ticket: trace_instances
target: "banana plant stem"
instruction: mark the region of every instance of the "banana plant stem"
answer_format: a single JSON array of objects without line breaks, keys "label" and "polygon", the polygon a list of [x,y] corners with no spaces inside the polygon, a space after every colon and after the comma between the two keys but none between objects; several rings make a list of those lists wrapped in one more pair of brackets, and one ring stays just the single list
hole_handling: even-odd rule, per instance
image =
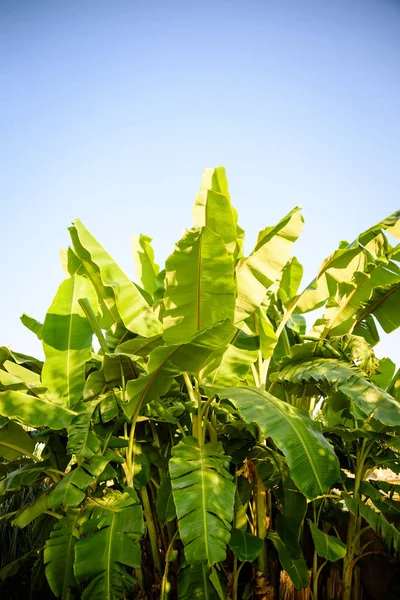
[{"label": "banana plant stem", "polygon": [[163,573],[157,535],[155,524],[149,499],[146,487],[144,487],[140,489],[139,488],[138,493],[142,501],[143,508],[147,526],[152,553],[153,557],[153,561],[155,568],[161,576],[162,572]]}]

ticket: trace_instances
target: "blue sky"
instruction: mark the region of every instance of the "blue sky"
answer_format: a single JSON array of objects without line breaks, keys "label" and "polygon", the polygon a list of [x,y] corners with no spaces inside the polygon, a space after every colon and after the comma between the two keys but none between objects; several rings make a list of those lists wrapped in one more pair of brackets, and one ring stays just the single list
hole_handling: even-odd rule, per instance
[{"label": "blue sky", "polygon": [[[294,206],[302,204],[306,225],[294,252],[305,266],[305,285],[312,278],[322,260],[344,239],[352,240],[363,230],[399,208],[400,158],[400,4],[397,0],[307,1],[156,1],[150,0],[82,1],[1,0],[0,5],[1,133],[0,160],[2,268],[0,342],[22,352],[40,353],[40,343],[18,321],[23,311],[41,321],[63,276],[59,262],[59,249],[68,245],[67,226],[78,216],[133,278],[129,235],[142,232],[152,236],[159,263],[165,260],[185,227],[191,227],[191,209],[204,167],[224,165],[227,170],[233,202],[239,212],[241,225],[246,229],[249,252],[258,230],[275,223]],[[396,332],[382,342],[377,355],[389,354],[400,364],[400,337]]]}]

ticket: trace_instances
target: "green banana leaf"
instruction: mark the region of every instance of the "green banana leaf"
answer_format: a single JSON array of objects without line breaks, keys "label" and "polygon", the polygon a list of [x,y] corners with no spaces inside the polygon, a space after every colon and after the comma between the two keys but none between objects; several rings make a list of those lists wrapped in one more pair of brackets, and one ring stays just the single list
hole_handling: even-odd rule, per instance
[{"label": "green banana leaf", "polygon": [[193,207],[193,213],[194,227],[201,227],[206,226],[214,232],[222,237],[222,238],[230,255],[237,251],[238,243],[238,236],[237,213],[231,204],[228,188],[228,184],[224,168],[220,167],[215,169],[205,169],[203,172],[202,182]]},{"label": "green banana leaf", "polygon": [[297,303],[297,312],[304,313],[316,309],[324,304],[328,298],[334,296],[340,283],[351,281],[357,271],[362,273],[366,271],[367,265],[375,263],[374,256],[385,256],[390,252],[390,248],[382,231],[397,227],[397,223],[400,216],[400,212],[398,211],[364,232],[351,244],[341,244],[338,250],[323,261],[317,276],[302,293]]},{"label": "green banana leaf", "polygon": [[273,493],[278,500],[280,510],[275,519],[277,533],[284,544],[288,553],[292,558],[296,559],[303,556],[301,547],[299,542],[301,529],[307,510],[307,502],[305,497],[296,487],[291,479],[288,467],[286,463],[279,454],[274,453],[274,458],[275,462],[278,466],[281,476],[281,480],[279,484],[273,488]]},{"label": "green banana leaf", "polygon": [[71,455],[75,455],[80,458],[90,458],[96,454],[101,448],[101,443],[93,432],[91,428],[93,413],[97,406],[102,400],[101,396],[91,402],[81,403],[75,407],[78,413],[72,421],[69,429],[68,436],[67,452]]},{"label": "green banana leaf", "polygon": [[228,321],[224,321],[201,332],[186,344],[163,346],[157,348],[150,353],[147,375],[142,375],[137,379],[128,381],[126,391],[130,402],[122,405],[125,413],[129,418],[146,403],[159,398],[169,391],[174,377],[185,372],[196,373],[200,371],[212,354],[219,349],[223,352],[232,338],[235,330],[234,326]]},{"label": "green banana leaf", "polygon": [[317,554],[331,562],[336,562],[345,556],[347,549],[346,544],[336,537],[327,534],[320,529],[308,518],[308,522]]},{"label": "green banana leaf", "polygon": [[308,587],[308,570],[307,565],[303,557],[295,558],[291,557],[286,548],[285,545],[280,538],[277,532],[272,531],[268,531],[267,538],[271,540],[278,553],[280,562],[284,570],[286,571],[297,590],[303,589]]},{"label": "green banana leaf", "polygon": [[43,394],[47,388],[42,384],[40,375],[37,373],[7,359],[3,364],[3,369],[5,369],[6,373],[2,370],[0,370],[0,381],[3,386],[9,389],[13,389],[19,391],[31,391],[36,395]]},{"label": "green banana leaf", "polygon": [[171,480],[169,475],[162,478],[161,481],[160,486],[157,492],[156,507],[157,514],[161,522],[164,526],[164,524],[173,520],[176,518],[176,510],[173,498],[172,491]]},{"label": "green banana leaf", "polygon": [[213,584],[210,578],[212,571],[206,564],[191,564],[180,569],[178,579],[178,600],[191,600],[195,599],[200,600],[222,600],[217,590]]},{"label": "green banana leaf", "polygon": [[238,409],[240,415],[247,424],[255,423],[259,426],[264,437],[270,437],[285,456],[290,470],[290,475],[299,490],[309,499],[313,499],[320,495],[325,493],[340,479],[339,464],[332,447],[322,435],[321,426],[318,422],[312,420],[306,412],[290,405],[267,392],[254,387],[238,387],[219,390],[210,389],[217,392],[221,397],[230,399]]},{"label": "green banana leaf", "polygon": [[229,458],[224,455],[222,443],[210,443],[200,446],[195,438],[186,437],[178,445],[173,448],[169,466],[174,502],[176,507],[180,536],[184,545],[185,558],[189,564],[205,562],[210,566],[226,559],[226,546],[229,541],[234,502],[235,488],[232,477],[228,471]]},{"label": "green banana leaf", "polygon": [[283,298],[284,302],[286,302],[292,298],[297,294],[303,275],[303,267],[296,257],[292,257],[286,264],[283,269],[279,289],[280,293],[284,292],[285,296]]},{"label": "green banana leaf", "polygon": [[25,455],[32,455],[35,447],[35,443],[25,430],[21,426],[14,422],[10,421],[6,421],[4,424],[0,423],[0,456],[6,460],[11,461],[20,456]]},{"label": "green banana leaf", "polygon": [[351,279],[339,284],[334,298],[330,300],[322,318],[317,320],[311,332],[314,336],[320,332],[322,337],[334,335],[341,335],[351,331],[357,325],[359,321],[370,315],[374,315],[388,333],[396,329],[400,323],[399,313],[397,309],[400,289],[400,269],[392,260],[385,264],[369,262],[368,272],[356,270]]},{"label": "green banana leaf", "polygon": [[268,227],[259,233],[256,245],[250,256],[239,261],[236,271],[238,291],[235,314],[235,322],[239,322],[248,318],[262,302],[269,288],[275,283],[279,282],[282,276],[284,268],[289,258],[293,244],[301,233],[304,222],[298,207],[296,207],[274,227]]},{"label": "green banana leaf", "polygon": [[48,540],[46,542],[46,546],[44,552],[45,574],[50,587],[55,596],[64,600],[70,600],[74,597],[73,590],[78,592],[80,588],[75,576],[73,568],[75,556],[75,546],[80,537],[80,528],[82,520],[82,515],[80,511],[74,511],[70,510],[66,516],[56,522]]},{"label": "green banana leaf", "polygon": [[298,384],[314,382],[325,386],[325,391],[327,386],[334,391],[342,393],[352,402],[368,417],[372,415],[384,425],[393,426],[400,426],[400,404],[387,392],[381,389],[372,382],[367,380],[363,372],[353,365],[343,360],[328,358],[315,358],[315,360],[295,361],[288,360],[274,376],[278,380]]},{"label": "green banana leaf", "polygon": [[245,380],[251,365],[257,360],[259,343],[257,337],[248,335],[240,330],[235,330],[232,338],[227,349],[216,349],[212,354],[207,364],[201,372],[201,382],[204,385],[217,386],[235,386],[241,381]]},{"label": "green banana leaf", "polygon": [[42,338],[42,329],[43,325],[39,322],[25,313],[23,313],[20,318],[22,324],[35,334],[40,341]]},{"label": "green banana leaf", "polygon": [[55,486],[49,499],[49,505],[51,509],[55,510],[62,505],[68,507],[76,507],[84,500],[86,493],[86,489],[93,483],[95,479],[92,475],[88,473],[80,466],[72,470]]},{"label": "green banana leaf", "polygon": [[82,600],[120,600],[126,598],[126,594],[131,592],[134,581],[127,568],[140,567],[141,553],[138,541],[143,535],[144,531],[143,512],[135,491],[131,489],[123,493],[116,491],[111,491],[101,498],[89,500],[85,513],[87,520],[83,526],[83,533],[87,535],[76,543],[74,569],[76,578],[80,583],[88,581],[82,596]]},{"label": "green banana leaf", "polygon": [[12,525],[20,528],[24,528],[40,515],[44,513],[48,508],[48,502],[49,492],[46,492],[41,495],[31,504],[19,511],[17,516],[12,520]]},{"label": "green banana leaf", "polygon": [[342,495],[346,506],[349,511],[356,516],[362,516],[375,532],[379,533],[390,550],[393,549],[396,554],[400,551],[400,532],[393,524],[389,523],[381,513],[376,511],[358,498],[351,497],[349,494],[343,492]]},{"label": "green banana leaf", "polygon": [[85,380],[85,364],[91,357],[91,349],[93,332],[90,324],[78,301],[81,298],[88,298],[94,311],[97,312],[97,299],[95,291],[90,281],[84,277],[75,274],[61,284],[45,319],[42,331],[42,339],[43,347],[46,358],[42,373],[42,381],[48,390],[47,395],[48,399],[58,404],[62,403],[71,408],[81,399]]},{"label": "green banana leaf", "polygon": [[354,327],[355,334],[362,323],[373,315],[386,333],[390,333],[396,330],[400,325],[399,311],[398,309],[400,302],[400,281],[390,284],[376,286],[367,302],[364,303],[358,310],[355,316],[356,321]]},{"label": "green banana leaf", "polygon": [[55,404],[43,398],[33,396],[16,391],[8,390],[0,393],[0,414],[8,417],[11,419],[22,421],[32,427],[37,427],[46,426],[56,430],[62,429],[69,426],[76,413],[61,405]]},{"label": "green banana leaf", "polygon": [[[118,313],[127,329],[144,337],[149,337],[161,333],[162,327],[160,322],[138,289],[111,257],[88,231],[80,221],[76,220],[70,230],[75,250],[79,258],[84,262],[85,268],[92,267],[89,275],[98,293],[109,306],[108,312],[112,311],[112,303],[108,302],[112,291]],[[112,319],[119,319],[114,311]],[[98,274],[96,278],[92,273]],[[96,286],[96,282],[101,285]]]},{"label": "green banana leaf", "polygon": [[155,262],[154,255],[154,251],[151,245],[152,240],[153,239],[145,235],[141,234],[132,236],[132,247],[134,262],[136,270],[136,274],[141,286],[149,295],[153,297],[158,288],[157,280],[157,276],[160,270],[159,266]]},{"label": "green banana leaf", "polygon": [[228,544],[231,549],[239,560],[242,561],[253,562],[259,555],[263,549],[264,541],[257,537],[249,533],[236,528],[233,528],[231,532],[231,536]]},{"label": "green banana leaf", "polygon": [[0,498],[6,494],[17,491],[23,486],[30,486],[37,480],[48,466],[48,462],[31,463],[13,471],[1,479],[0,480]]},{"label": "green banana leaf", "polygon": [[198,228],[186,232],[181,240],[176,244],[174,253],[166,260],[166,289],[164,299],[164,309],[163,318],[164,332],[163,336],[166,342],[175,344],[189,341],[191,337],[205,328],[214,325],[224,319],[233,319],[236,289],[233,259],[228,253],[222,238],[207,227]]}]

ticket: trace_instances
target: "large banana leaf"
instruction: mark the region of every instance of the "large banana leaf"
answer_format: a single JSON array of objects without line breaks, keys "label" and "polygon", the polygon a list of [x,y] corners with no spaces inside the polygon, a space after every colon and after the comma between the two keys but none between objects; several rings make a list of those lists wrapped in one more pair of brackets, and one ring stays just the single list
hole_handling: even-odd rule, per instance
[{"label": "large banana leaf", "polygon": [[178,600],[191,600],[195,599],[200,600],[222,600],[211,580],[210,576],[212,573],[211,569],[205,564],[193,564],[181,568],[179,572],[178,583]]},{"label": "large banana leaf", "polygon": [[100,450],[101,444],[91,429],[92,419],[93,413],[98,404],[102,401],[102,397],[98,396],[95,400],[75,406],[79,411],[72,421],[69,429],[68,436],[67,452],[80,458],[91,458]]},{"label": "large banana leaf", "polygon": [[101,498],[89,500],[85,516],[88,518],[83,527],[83,533],[87,535],[77,543],[75,549],[75,576],[79,582],[88,581],[82,596],[82,600],[121,600],[131,591],[134,581],[127,568],[140,567],[141,553],[138,543],[144,532],[143,514],[141,506],[134,489],[122,493],[115,491],[111,491]]},{"label": "large banana leaf", "polygon": [[48,501],[49,493],[45,492],[36,499],[35,499],[33,503],[23,508],[13,520],[12,525],[20,528],[24,528],[40,515],[41,515],[48,510]]},{"label": "large banana leaf", "polygon": [[373,315],[378,321],[381,326],[386,333],[390,333],[396,330],[400,325],[400,312],[398,308],[400,304],[400,280],[391,284],[381,285],[375,287],[368,301],[359,308],[355,317],[356,321],[354,327],[354,332],[360,331],[360,325]]},{"label": "large banana leaf", "polygon": [[42,381],[48,390],[47,395],[49,399],[57,403],[63,403],[68,407],[72,406],[81,398],[85,381],[85,364],[91,357],[91,349],[93,332],[91,326],[78,301],[81,298],[88,298],[95,312],[97,311],[97,299],[95,291],[90,281],[86,278],[75,274],[61,284],[45,319],[42,331],[42,341],[46,358],[42,373]]},{"label": "large banana leaf", "polygon": [[94,477],[86,472],[82,467],[78,467],[78,468],[71,470],[55,487],[49,499],[49,506],[54,510],[62,505],[68,507],[77,507],[84,499],[86,494],[86,490],[94,481]]},{"label": "large banana leaf", "polygon": [[400,426],[400,403],[387,392],[381,389],[372,382],[366,379],[364,373],[356,367],[349,363],[341,360],[329,358],[316,358],[312,360],[298,361],[289,361],[273,376],[278,380],[299,384],[312,382],[319,383],[324,387],[325,393],[331,389],[342,393],[360,409],[368,417],[372,415],[384,425],[393,426]]},{"label": "large banana leaf", "polygon": [[388,547],[394,550],[396,554],[400,551],[400,532],[393,524],[389,523],[381,513],[376,511],[358,498],[355,498],[346,493],[342,493],[343,498],[346,506],[349,511],[356,516],[362,516],[372,528],[376,532],[380,534]]},{"label": "large banana leaf", "polygon": [[311,333],[316,334],[320,332],[323,338],[328,335],[342,335],[352,330],[359,320],[374,314],[389,333],[400,325],[399,311],[397,310],[400,287],[400,269],[392,260],[385,264],[376,264],[370,263],[369,272],[356,270],[351,279],[339,284],[334,299],[331,299],[324,313],[323,317],[316,322]]},{"label": "large banana leaf", "polygon": [[221,354],[225,350],[235,331],[234,327],[228,320],[218,325],[208,328],[195,337],[189,342],[185,344],[163,346],[157,348],[150,353],[147,375],[141,375],[137,380],[129,380],[126,387],[129,403],[123,405],[124,412],[130,418],[135,411],[139,411],[141,406],[164,395],[169,389],[174,377],[185,372],[198,373],[215,350],[221,350]]},{"label": "large banana leaf", "polygon": [[356,272],[365,273],[367,265],[375,262],[374,256],[384,256],[391,251],[382,231],[387,230],[396,230],[398,220],[400,216],[400,210],[384,220],[364,232],[351,244],[342,244],[333,254],[323,261],[317,276],[302,293],[297,304],[297,311],[303,313],[313,310],[323,305],[329,297],[333,297],[337,290],[338,285],[343,282],[350,282]]},{"label": "large banana leaf", "polygon": [[256,423],[260,428],[264,437],[270,437],[285,456],[290,470],[290,475],[297,487],[307,498],[312,499],[327,492],[340,478],[339,465],[337,458],[331,446],[322,435],[320,424],[312,420],[307,413],[286,403],[267,392],[253,387],[224,388],[218,392],[222,397],[230,399],[236,406],[241,417],[248,423]]},{"label": "large banana leaf", "polygon": [[230,197],[228,189],[228,185],[224,168],[220,167],[215,169],[204,169],[203,174],[202,183],[193,207],[193,211],[194,227],[201,227],[206,226],[210,229],[222,237],[229,253],[232,254],[236,251],[237,247],[238,228],[237,223],[237,213],[230,202]]},{"label": "large banana leaf", "polygon": [[158,288],[157,280],[157,276],[160,270],[159,266],[155,262],[153,249],[151,245],[152,238],[142,234],[132,236],[132,248],[137,277],[141,285],[146,292],[153,296]]},{"label": "large banana leaf", "polygon": [[[85,267],[90,264],[93,270],[99,274],[102,287],[111,288],[119,315],[127,329],[142,336],[147,337],[161,333],[162,327],[158,319],[147,303],[138,289],[104,249],[88,231],[80,221],[76,220],[70,231],[76,253],[84,261]],[[108,289],[107,295],[111,294]]]},{"label": "large banana leaf", "polygon": [[229,542],[229,546],[237,558],[241,561],[253,562],[262,551],[264,544],[263,540],[245,531],[236,528],[232,528],[231,535]]},{"label": "large banana leaf", "polygon": [[58,430],[69,426],[76,413],[61,405],[54,404],[43,398],[33,396],[16,391],[9,390],[0,392],[0,414],[8,417],[14,420],[18,420],[33,427],[37,427],[46,426]]},{"label": "large banana leaf", "polygon": [[215,350],[211,356],[209,361],[202,371],[201,376],[201,383],[205,385],[216,386],[235,386],[241,381],[245,380],[251,365],[257,359],[258,353],[258,339],[254,336],[247,335],[242,330],[235,330],[233,336],[227,349],[221,348]]},{"label": "large banana leaf", "polygon": [[80,535],[80,527],[82,519],[82,515],[80,511],[70,511],[67,516],[56,522],[45,547],[44,554],[45,571],[47,580],[52,591],[56,597],[65,600],[69,600],[74,597],[72,590],[78,591],[80,587],[75,577],[73,567],[75,555],[75,547]]},{"label": "large banana leaf", "polygon": [[270,539],[274,545],[278,553],[280,562],[283,568],[288,574],[296,589],[300,590],[308,587],[308,571],[307,564],[302,556],[295,559],[288,553],[285,545],[280,538],[277,532],[269,531],[267,535],[268,539]]},{"label": "large banana leaf", "polygon": [[329,535],[322,531],[308,518],[308,522],[313,539],[314,545],[318,555],[332,562],[339,560],[345,556],[347,548],[346,544],[342,542],[339,538]]},{"label": "large banana leaf", "polygon": [[10,492],[14,492],[18,490],[23,486],[31,486],[44,471],[49,463],[41,462],[39,463],[28,464],[8,474],[7,476],[0,480],[0,498],[4,495]]},{"label": "large banana leaf", "polygon": [[282,277],[279,289],[281,293],[284,292],[286,297],[285,300],[288,300],[292,298],[297,294],[303,275],[303,267],[296,257],[292,257],[288,262],[283,269],[282,273]]},{"label": "large banana leaf", "polygon": [[226,546],[229,541],[234,501],[235,487],[232,481],[233,479],[228,470],[229,458],[224,455],[222,443],[210,443],[200,446],[195,438],[186,437],[178,445],[173,448],[169,466],[174,501],[177,513],[180,536],[184,545],[185,557],[189,564],[204,562],[211,565],[224,560],[226,556]]},{"label": "large banana leaf", "polygon": [[30,390],[33,394],[40,395],[46,391],[46,387],[42,384],[40,375],[36,372],[30,370],[17,363],[7,360],[3,364],[3,369],[5,369],[6,373],[2,370],[0,370],[0,381],[3,386],[9,389],[13,389],[19,391],[26,391]]},{"label": "large banana leaf", "polygon": [[189,230],[176,245],[174,253],[166,260],[166,290],[164,300],[164,307],[163,322],[165,330],[163,336],[168,343],[179,343],[186,342],[201,330],[227,318],[233,320],[236,288],[234,277],[234,269],[233,258],[228,253],[222,238],[217,234],[207,227]]},{"label": "large banana leaf", "polygon": [[235,315],[235,323],[247,319],[261,303],[271,285],[280,281],[285,266],[290,256],[292,246],[300,234],[303,226],[303,219],[298,207],[293,210],[274,227],[268,227],[260,232],[254,249],[249,257],[241,259],[236,270],[238,290]]},{"label": "large banana leaf", "polygon": [[19,425],[11,421],[2,422],[3,420],[0,416],[0,456],[6,460],[11,461],[22,455],[32,455],[35,447],[35,443],[25,430]]}]

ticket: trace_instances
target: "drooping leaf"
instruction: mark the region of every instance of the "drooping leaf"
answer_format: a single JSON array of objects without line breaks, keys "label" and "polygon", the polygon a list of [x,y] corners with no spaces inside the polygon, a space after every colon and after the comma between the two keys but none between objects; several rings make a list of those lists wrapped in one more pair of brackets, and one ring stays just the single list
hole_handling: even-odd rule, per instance
[{"label": "drooping leaf", "polygon": [[79,529],[82,518],[80,511],[70,511],[67,516],[56,522],[48,540],[44,551],[44,558],[46,577],[50,587],[55,596],[64,600],[69,600],[73,597],[72,590],[79,590],[79,585],[74,574],[73,568],[75,555],[74,554],[76,544],[80,536]]},{"label": "drooping leaf", "polygon": [[[114,300],[119,315],[127,329],[142,336],[147,337],[161,333],[162,327],[160,322],[147,303],[138,289],[111,257],[88,231],[80,221],[76,220],[70,230],[76,252],[84,263],[85,267],[89,265],[94,274],[90,277],[95,285],[96,274],[100,280],[101,286],[100,293],[107,305],[110,312]],[[116,323],[119,320],[115,313],[112,313]],[[111,288],[113,297],[109,303]]]},{"label": "drooping leaf", "polygon": [[267,537],[272,541],[278,553],[280,562],[284,570],[286,571],[297,590],[303,589],[308,587],[308,570],[307,565],[303,557],[295,559],[290,556],[286,549],[285,545],[282,541],[277,533],[273,531],[268,531]]},{"label": "drooping leaf", "polygon": [[322,435],[320,424],[312,420],[306,412],[301,409],[292,406],[275,397],[269,393],[253,387],[225,388],[219,392],[222,397],[230,399],[237,407],[242,418],[248,423],[256,423],[260,428],[264,437],[271,437],[277,446],[285,456],[290,470],[290,475],[297,487],[307,498],[312,499],[327,492],[335,482],[339,480],[339,466],[337,458],[331,446]]},{"label": "drooping leaf", "polygon": [[391,260],[387,264],[373,263],[369,261],[368,266],[364,265],[363,270],[357,270],[353,273],[351,278],[342,283],[339,283],[334,296],[328,304],[322,318],[317,321],[312,330],[313,335],[320,332],[323,337],[330,335],[342,335],[351,331],[361,321],[368,316],[373,314],[388,333],[395,330],[400,324],[397,308],[400,295],[400,268]]},{"label": "drooping leaf", "polygon": [[61,284],[45,319],[42,332],[43,347],[46,358],[42,374],[42,381],[48,390],[47,397],[58,404],[62,403],[71,408],[81,399],[85,380],[85,364],[91,357],[91,349],[93,332],[89,322],[78,301],[81,298],[87,298],[96,312],[97,300],[94,288],[89,280],[79,275],[74,275]]},{"label": "drooping leaf", "polygon": [[239,322],[249,317],[262,302],[270,286],[281,279],[284,267],[288,261],[293,244],[300,234],[303,226],[303,220],[299,208],[295,208],[274,227],[268,227],[259,233],[256,245],[249,257],[241,259],[236,270],[238,290],[238,294],[236,302],[235,322]]},{"label": "drooping leaf", "polygon": [[42,338],[42,329],[43,325],[35,319],[24,313],[23,313],[20,318],[22,324],[35,334],[40,341]]},{"label": "drooping leaf", "polygon": [[341,493],[348,510],[356,516],[360,515],[364,518],[374,531],[380,534],[385,542],[389,549],[393,549],[396,554],[400,551],[400,532],[393,524],[389,523],[381,513],[376,511],[358,498],[351,497],[349,494]]},{"label": "drooping leaf", "polygon": [[224,350],[232,338],[235,328],[230,322],[226,321],[213,327],[208,328],[194,337],[191,341],[185,344],[162,346],[157,348],[151,352],[148,367],[148,375],[142,375],[137,379],[128,381],[126,388],[129,404],[123,404],[123,409],[128,418],[143,405],[148,402],[159,398],[168,392],[174,377],[185,372],[198,373],[212,354],[219,349]]},{"label": "drooping leaf", "polygon": [[163,336],[167,343],[178,343],[187,342],[191,337],[205,328],[214,325],[224,319],[233,319],[236,288],[234,277],[234,266],[232,257],[228,253],[220,236],[207,227],[198,228],[186,232],[181,240],[176,244],[174,253],[166,260],[166,290],[164,300],[163,324],[165,329]]},{"label": "drooping leaf", "polygon": [[151,245],[152,240],[153,239],[145,235],[141,234],[132,236],[132,245],[133,255],[137,276],[140,283],[144,290],[153,296],[158,287],[156,278],[160,270],[159,266],[155,262],[154,255],[154,251]]},{"label": "drooping leaf", "polygon": [[249,370],[251,364],[257,359],[258,353],[258,339],[254,336],[247,335],[242,330],[235,330],[232,338],[227,349],[219,348],[214,351],[209,361],[202,372],[201,382],[205,385],[218,386],[234,386],[245,379]]},{"label": "drooping leaf", "polygon": [[[19,391],[31,391],[37,395],[43,394],[46,390],[46,387],[42,384],[40,375],[36,372],[26,368],[23,366],[7,359],[3,364],[3,369],[6,369],[6,373],[2,370],[0,370],[0,380],[3,385],[9,389],[13,389]],[[9,380],[7,382],[7,374],[9,375]]]},{"label": "drooping leaf", "polygon": [[171,480],[169,475],[162,478],[160,486],[157,492],[156,506],[157,514],[159,518],[161,523],[164,524],[176,518],[176,510],[174,502],[172,493]]},{"label": "drooping leaf", "polygon": [[77,507],[84,499],[86,494],[86,490],[94,481],[94,477],[86,472],[82,467],[78,467],[70,471],[55,487],[49,499],[49,505],[51,509],[56,510],[61,505],[68,507]]},{"label": "drooping leaf", "polygon": [[279,454],[274,453],[274,461],[278,466],[281,476],[281,480],[278,485],[274,486],[273,492],[275,496],[279,501],[279,512],[276,516],[276,529],[290,557],[294,559],[300,558],[303,556],[301,547],[299,542],[301,529],[307,510],[307,504],[305,496],[297,489],[292,480],[286,463]]},{"label": "drooping leaf", "polygon": [[[302,293],[297,304],[297,311],[303,313],[313,310],[323,305],[328,298],[335,296],[339,285],[343,282],[351,282],[356,272],[364,273],[369,263],[374,263],[374,256],[381,255],[385,256],[385,252],[390,250],[382,232],[390,227],[395,227],[399,218],[399,211],[392,215],[364,232],[351,244],[343,244],[333,254],[323,261],[317,276]],[[350,293],[356,289],[351,285]]]},{"label": "drooping leaf", "polygon": [[193,600],[194,598],[200,600],[220,600],[218,593],[214,586],[210,580],[211,570],[206,564],[192,564],[180,569],[178,579],[178,600]]},{"label": "drooping leaf", "polygon": [[229,546],[240,561],[244,561],[253,562],[261,552],[264,544],[263,540],[249,533],[236,528],[232,528],[231,535],[229,542]]},{"label": "drooping leaf", "polygon": [[357,406],[367,417],[372,415],[383,424],[391,426],[400,425],[400,404],[389,393],[382,390],[373,383],[365,378],[364,373],[349,363],[337,359],[327,358],[315,358],[314,360],[295,361],[288,360],[275,376],[279,380],[294,383],[303,383],[314,382],[319,383],[343,394]]},{"label": "drooping leaf", "polygon": [[28,464],[8,474],[7,476],[0,480],[0,497],[10,492],[18,491],[23,486],[28,486],[33,484],[36,480],[42,474],[48,463],[42,462],[38,463]]},{"label": "drooping leaf", "polygon": [[126,597],[126,593],[131,591],[134,581],[127,568],[140,567],[141,554],[138,541],[144,533],[143,512],[135,491],[131,489],[127,492],[111,491],[101,498],[90,500],[85,514],[87,519],[82,530],[87,535],[77,543],[75,549],[75,561],[74,570],[78,582],[88,581],[82,596],[82,600],[121,600]]},{"label": "drooping leaf", "polygon": [[358,310],[355,316],[356,322],[354,326],[355,330],[368,317],[372,315],[376,318],[383,329],[386,333],[390,333],[396,330],[400,325],[399,313],[398,308],[400,301],[400,276],[394,282],[385,284],[382,277],[382,285],[378,285],[374,288],[372,293],[368,300]]},{"label": "drooping leaf", "polygon": [[69,426],[76,413],[61,405],[54,404],[43,398],[40,398],[16,391],[8,390],[0,393],[0,414],[8,417],[11,419],[17,419],[24,422],[32,427],[36,427],[47,426],[53,429],[62,429]]},{"label": "drooping leaf", "polygon": [[229,540],[233,510],[235,487],[232,481],[233,478],[228,471],[229,459],[224,455],[221,443],[210,443],[200,446],[195,438],[186,437],[178,445],[173,448],[169,466],[174,501],[178,517],[179,532],[184,545],[185,557],[189,564],[200,562],[206,562],[211,565],[224,560],[226,556],[226,546]]},{"label": "drooping leaf", "polygon": [[20,456],[25,455],[32,455],[35,447],[35,443],[25,430],[19,425],[11,421],[9,421],[0,427],[0,456],[6,460],[11,461]]},{"label": "drooping leaf", "polygon": [[90,458],[98,452],[101,446],[100,442],[93,432],[91,426],[93,412],[101,400],[101,396],[90,402],[83,403],[76,406],[78,413],[72,421],[69,429],[67,451],[70,455],[75,455],[81,458]]},{"label": "drooping leaf", "polygon": [[21,511],[19,513],[12,521],[12,525],[17,526],[20,528],[24,528],[25,527],[40,515],[44,513],[48,508],[48,500],[49,492],[45,492],[38,497],[33,503],[29,505]]},{"label": "drooping leaf", "polygon": [[335,536],[328,535],[320,529],[308,518],[308,522],[313,539],[314,545],[318,555],[332,562],[339,560],[345,556],[347,549],[347,545]]}]

